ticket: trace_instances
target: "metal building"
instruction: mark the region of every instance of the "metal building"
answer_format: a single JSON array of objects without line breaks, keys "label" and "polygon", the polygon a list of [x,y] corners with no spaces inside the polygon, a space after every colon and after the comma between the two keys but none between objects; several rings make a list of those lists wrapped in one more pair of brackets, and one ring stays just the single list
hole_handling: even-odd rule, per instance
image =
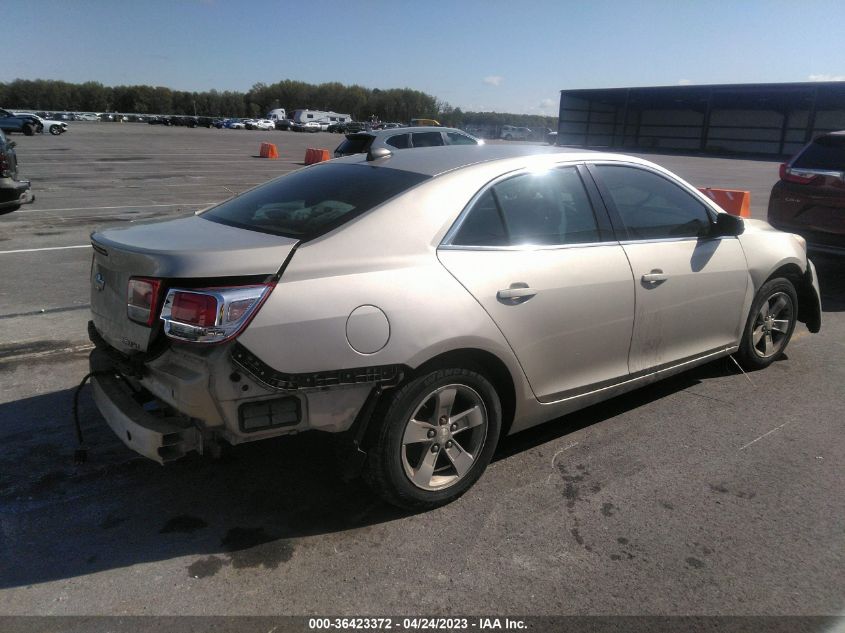
[{"label": "metal building", "polygon": [[598,89],[561,90],[557,145],[589,147],[674,150],[729,154],[766,154],[774,156],[791,156],[815,136],[828,131],[845,129],[845,82],[815,82],[811,83],[745,84]]}]

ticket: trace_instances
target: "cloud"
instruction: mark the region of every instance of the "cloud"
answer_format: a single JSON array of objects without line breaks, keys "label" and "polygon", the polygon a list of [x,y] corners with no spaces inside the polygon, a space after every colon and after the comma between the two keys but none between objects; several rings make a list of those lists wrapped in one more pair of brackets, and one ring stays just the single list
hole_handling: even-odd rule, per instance
[{"label": "cloud", "polygon": [[493,76],[488,76],[483,79],[483,83],[493,86],[499,86],[504,82],[504,77],[496,75],[491,75]]},{"label": "cloud", "polygon": [[678,81],[678,85],[691,85],[693,84],[692,80],[686,79],[681,79]]},{"label": "cloud", "polygon": [[813,74],[809,75],[808,80],[811,81],[823,82],[828,81],[845,81],[845,75],[837,75],[821,73],[819,74]]}]

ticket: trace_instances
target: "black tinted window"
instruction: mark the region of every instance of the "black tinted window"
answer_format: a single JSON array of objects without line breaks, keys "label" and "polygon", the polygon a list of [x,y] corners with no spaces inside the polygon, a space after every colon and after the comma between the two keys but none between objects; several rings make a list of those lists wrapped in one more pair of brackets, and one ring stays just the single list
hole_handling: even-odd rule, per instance
[{"label": "black tinted window", "polygon": [[845,136],[825,136],[814,140],[795,160],[792,166],[798,168],[832,170],[841,171],[845,170]]},{"label": "black tinted window", "polygon": [[538,173],[522,174],[498,183],[482,195],[468,214],[452,243],[458,245],[557,245],[598,242],[600,237],[591,205],[576,168],[561,168]]},{"label": "black tinted window", "polygon": [[491,189],[488,189],[477,201],[462,223],[459,231],[452,241],[455,245],[472,246],[505,246],[509,243],[505,229]]},{"label": "black tinted window", "polygon": [[466,135],[454,132],[448,132],[447,137],[450,145],[476,145],[478,141]]},{"label": "black tinted window", "polygon": [[442,146],[444,143],[440,132],[421,132],[412,134],[413,144],[414,147],[423,147]]},{"label": "black tinted window", "polygon": [[302,170],[276,179],[221,204],[202,214],[202,218],[233,226],[292,237],[307,239],[326,232],[425,180],[428,176],[393,169],[353,165],[326,164],[315,168]]},{"label": "black tinted window", "polygon": [[409,147],[409,136],[406,134],[401,134],[399,135],[392,136],[385,140],[386,144],[396,148],[403,149]]},{"label": "black tinted window", "polygon": [[608,191],[617,210],[628,232],[629,239],[651,239],[704,236],[709,229],[710,218],[704,205],[678,186],[661,176],[647,170],[618,166],[599,165],[596,169]]},{"label": "black tinted window", "polygon": [[361,135],[350,135],[339,145],[335,151],[344,155],[360,153],[364,153],[368,151],[375,137],[363,134]]}]

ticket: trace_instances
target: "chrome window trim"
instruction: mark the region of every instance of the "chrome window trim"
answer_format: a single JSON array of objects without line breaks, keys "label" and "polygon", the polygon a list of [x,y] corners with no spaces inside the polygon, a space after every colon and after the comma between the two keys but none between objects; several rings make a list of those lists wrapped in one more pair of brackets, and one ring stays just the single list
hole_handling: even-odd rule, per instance
[{"label": "chrome window trim", "polygon": [[[476,245],[467,247],[460,245],[452,244],[452,241],[460,230],[468,215],[479,199],[490,189],[504,180],[519,176],[523,174],[537,172],[537,168],[522,167],[502,174],[484,184],[473,196],[460,213],[437,248],[450,247],[454,249],[476,249]],[[585,195],[590,199],[589,193],[580,173],[577,173],[577,166],[586,164],[583,160],[558,162],[549,166],[549,170],[570,167],[574,168],[584,188]],[[486,249],[504,249],[527,250],[523,245],[502,247],[492,246],[480,247]],[[575,244],[569,245],[562,244],[558,245],[546,245],[555,248],[566,246],[581,246],[581,244]],[[539,248],[540,246],[526,245],[530,248]],[[600,242],[605,245],[610,242]]]},{"label": "chrome window trim", "polygon": [[441,244],[437,250],[448,250],[493,251],[512,251],[517,252],[557,250],[577,248],[588,248],[606,246],[619,246],[621,242],[615,241],[607,241],[603,242],[591,242],[553,245],[537,245],[527,244],[503,246],[465,245]]},{"label": "chrome window trim", "polygon": [[639,240],[630,239],[620,240],[619,244],[623,246],[628,245],[656,243],[667,243],[693,241],[695,242],[702,241],[709,241],[727,239],[737,240],[737,236],[707,236],[703,237],[688,236],[684,237],[658,238],[639,239]]}]

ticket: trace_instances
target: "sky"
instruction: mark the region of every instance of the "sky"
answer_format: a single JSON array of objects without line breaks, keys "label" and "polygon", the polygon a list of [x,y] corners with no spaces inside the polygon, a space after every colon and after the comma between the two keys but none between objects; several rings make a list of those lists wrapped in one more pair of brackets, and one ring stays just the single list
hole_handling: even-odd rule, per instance
[{"label": "sky", "polygon": [[718,0],[519,0],[296,0],[225,2],[221,0],[3,0],[4,45],[0,82],[22,79],[54,79],[72,82],[96,81],[110,86],[144,84],[183,90],[247,90],[256,83],[270,84],[286,79],[317,83],[334,81],[374,88],[414,88],[464,110],[557,115],[560,89],[696,84],[845,80],[845,7],[840,1]]}]

